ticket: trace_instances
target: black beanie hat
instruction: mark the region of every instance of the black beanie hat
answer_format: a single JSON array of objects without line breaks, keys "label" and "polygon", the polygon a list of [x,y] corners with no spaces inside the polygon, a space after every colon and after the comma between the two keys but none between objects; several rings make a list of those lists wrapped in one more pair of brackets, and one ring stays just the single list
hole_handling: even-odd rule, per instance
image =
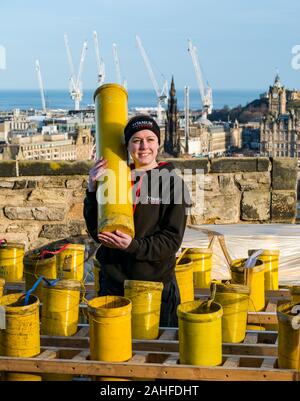
[{"label": "black beanie hat", "polygon": [[154,119],[147,115],[137,115],[129,120],[124,130],[125,140],[126,146],[127,146],[130,139],[136,132],[147,129],[151,131],[156,135],[158,139],[158,143],[160,144],[160,129],[158,125]]}]

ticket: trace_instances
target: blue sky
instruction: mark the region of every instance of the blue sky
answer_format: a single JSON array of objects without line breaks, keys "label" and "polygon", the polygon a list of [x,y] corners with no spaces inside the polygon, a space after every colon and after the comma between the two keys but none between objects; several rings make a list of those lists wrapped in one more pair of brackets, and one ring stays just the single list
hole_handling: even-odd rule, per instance
[{"label": "blue sky", "polygon": [[129,89],[153,89],[135,42],[135,35],[139,33],[159,82],[162,72],[169,81],[174,73],[176,87],[181,89],[186,85],[197,89],[197,84],[190,56],[187,51],[187,39],[191,38],[198,51],[206,78],[214,89],[266,89],[273,81],[276,69],[278,67],[283,84],[291,88],[300,88],[300,70],[293,70],[291,66],[292,47],[300,43],[300,0],[253,0],[249,2],[245,0],[110,0],[53,0],[49,1],[31,0],[0,0],[0,44],[6,47],[7,70],[0,70],[0,89],[17,89],[38,88],[34,64],[37,57],[40,61],[45,89],[63,89],[68,87],[69,71],[63,37],[64,33],[68,34],[75,64],[78,65],[83,40],[87,39],[89,44],[83,74],[83,88],[93,88],[97,87],[96,74],[96,64],[92,31],[97,30],[101,48],[101,53],[106,65],[107,82],[115,82],[115,72],[113,64],[112,43],[117,42],[120,59],[122,74],[127,80]]}]

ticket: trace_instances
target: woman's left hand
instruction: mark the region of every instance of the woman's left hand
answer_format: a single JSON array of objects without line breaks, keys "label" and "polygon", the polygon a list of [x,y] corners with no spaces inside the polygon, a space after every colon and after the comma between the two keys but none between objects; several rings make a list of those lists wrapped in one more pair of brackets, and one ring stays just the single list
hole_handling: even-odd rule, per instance
[{"label": "woman's left hand", "polygon": [[122,232],[118,230],[117,229],[114,233],[110,232],[103,232],[99,234],[98,233],[98,238],[103,245],[107,247],[112,248],[124,250],[126,250],[130,244],[132,240],[131,236]]}]

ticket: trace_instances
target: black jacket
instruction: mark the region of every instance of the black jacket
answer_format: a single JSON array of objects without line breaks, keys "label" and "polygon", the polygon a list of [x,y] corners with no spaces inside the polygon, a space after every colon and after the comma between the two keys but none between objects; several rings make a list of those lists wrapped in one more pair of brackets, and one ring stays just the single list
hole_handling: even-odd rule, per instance
[{"label": "black jacket", "polygon": [[[121,286],[126,279],[153,281],[167,283],[174,277],[175,255],[181,244],[186,224],[187,214],[190,201],[188,191],[182,179],[175,174],[174,167],[171,163],[160,163],[158,167],[152,170],[140,172],[133,171],[135,178],[133,182],[135,236],[128,248],[124,251],[101,246],[98,250],[96,256],[101,265],[101,269],[110,281],[114,281]],[[87,192],[84,202],[84,216],[88,230],[95,241],[99,242],[97,235],[97,208],[96,193]]]}]

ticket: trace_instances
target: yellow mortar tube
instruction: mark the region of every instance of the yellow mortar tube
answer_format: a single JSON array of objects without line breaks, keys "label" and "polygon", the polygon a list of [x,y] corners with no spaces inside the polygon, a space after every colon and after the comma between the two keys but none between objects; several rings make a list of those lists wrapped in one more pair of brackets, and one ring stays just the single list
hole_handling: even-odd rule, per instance
[{"label": "yellow mortar tube", "polygon": [[129,360],[132,356],[131,318],[131,313],[132,305],[130,300],[124,297],[114,296],[103,296],[92,299],[88,303],[88,307],[90,330],[90,356],[91,360],[114,362],[121,362]]},{"label": "yellow mortar tube", "polygon": [[77,332],[79,309],[80,294],[81,282],[74,280],[61,280],[51,287],[45,283],[43,286],[43,295],[42,318],[41,332],[46,335],[61,336],[72,336]]},{"label": "yellow mortar tube", "polygon": [[124,287],[124,296],[132,301],[132,338],[137,339],[157,339],[159,332],[159,328],[161,304],[161,299],[163,287],[163,283],[146,281],[130,280],[125,280]]},{"label": "yellow mortar tube", "polygon": [[5,280],[1,278],[0,279],[0,298],[2,297],[4,292]]},{"label": "yellow mortar tube", "polygon": [[227,283],[216,284],[216,292],[214,301],[220,304],[223,308],[222,325],[222,342],[237,343],[243,341],[245,337],[246,331],[249,297],[250,290],[247,286]]},{"label": "yellow mortar tube", "polygon": [[246,259],[238,259],[232,261],[231,267],[232,283],[237,284],[247,285],[250,289],[249,311],[261,311],[265,306],[264,274],[265,267],[263,261],[259,260],[256,261],[256,265],[252,268],[245,269],[244,266]]},{"label": "yellow mortar tube", "polygon": [[298,285],[293,285],[290,290],[290,291],[292,298],[292,302],[295,303],[300,303],[300,285],[296,286]]},{"label": "yellow mortar tube", "polygon": [[[263,261],[265,265],[265,271],[264,275],[265,283],[265,291],[270,290],[278,290],[279,288],[278,282],[279,264],[279,257],[280,251],[276,250],[264,249],[263,254],[259,255],[258,259]],[[250,256],[255,252],[258,250],[248,250],[248,255]]]},{"label": "yellow mortar tube", "polygon": [[6,328],[1,330],[0,331],[0,356],[23,357],[34,357],[40,353],[40,338],[39,315],[39,301],[36,296],[30,294],[28,305],[24,306],[25,295],[18,293],[3,296],[0,300],[0,305],[5,308],[6,320]]},{"label": "yellow mortar tube", "polygon": [[179,305],[177,309],[177,313],[179,321],[179,348],[180,364],[198,365],[207,366],[219,366],[222,362],[222,330],[221,326],[223,310],[220,304],[213,302],[208,310],[204,306],[205,301],[198,301],[189,302]]},{"label": "yellow mortar tube", "polygon": [[[292,309],[297,305],[300,309],[300,304],[292,303],[287,303],[282,305],[278,306],[277,311],[278,323],[279,327],[278,334],[278,367],[282,369],[295,369],[300,371],[300,316],[298,311],[298,315],[292,313]],[[293,319],[295,319],[295,322],[293,326]]]},{"label": "yellow mortar tube", "polygon": [[115,84],[105,84],[98,88],[94,94],[96,115],[96,134],[97,156],[101,156],[108,161],[107,175],[104,180],[99,182],[97,191],[98,211],[98,232],[106,231],[113,232],[117,229],[134,237],[134,226],[132,200],[132,195],[130,169],[127,163],[127,154],[125,146],[124,133],[124,129],[127,122],[127,92],[122,86]]},{"label": "yellow mortar tube", "polygon": [[[40,259],[39,255],[32,252],[28,252],[24,257],[24,262],[25,284],[26,292],[33,287],[34,284],[41,275],[50,280],[53,280],[57,278],[56,255],[50,256],[46,255],[45,259]],[[33,294],[37,296],[42,303],[43,301],[43,287],[41,283],[35,290]]]},{"label": "yellow mortar tube", "polygon": [[181,303],[193,301],[194,299],[194,295],[193,272],[193,265],[192,261],[188,258],[182,258],[179,262],[175,267],[175,274],[179,289]]},{"label": "yellow mortar tube", "polygon": [[56,260],[58,275],[59,278],[75,280],[82,281],[84,277],[84,258],[85,246],[82,244],[73,244],[69,243],[67,248],[60,252],[56,256]]},{"label": "yellow mortar tube", "polygon": [[6,280],[7,283],[21,281],[23,277],[23,266],[24,248],[24,244],[12,243],[5,243],[0,245],[0,277]]},{"label": "yellow mortar tube", "polygon": [[193,265],[193,272],[194,288],[209,288],[211,281],[212,259],[212,250],[207,248],[189,248],[185,255],[192,261]]},{"label": "yellow mortar tube", "polygon": [[42,377],[41,376],[28,373],[10,372],[5,372],[4,375],[3,381],[42,381]]}]

